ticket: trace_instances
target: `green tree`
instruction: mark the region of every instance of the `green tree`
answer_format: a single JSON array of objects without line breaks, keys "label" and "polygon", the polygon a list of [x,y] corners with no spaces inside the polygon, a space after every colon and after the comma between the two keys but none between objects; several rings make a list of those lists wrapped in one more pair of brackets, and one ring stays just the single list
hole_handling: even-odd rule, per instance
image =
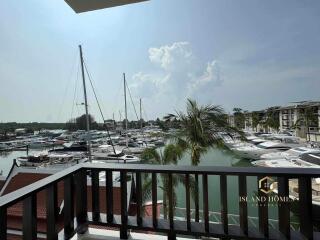
[{"label": "green tree", "polygon": [[261,120],[258,112],[253,112],[251,113],[252,123],[252,128],[255,129],[256,133],[257,131],[257,127],[259,124]]},{"label": "green tree", "polygon": [[308,108],[301,109],[299,115],[299,117],[293,127],[294,128],[300,129],[302,127],[300,126],[305,126],[307,131],[308,140],[310,141],[310,132],[309,128],[312,126],[317,126],[319,114],[317,112],[317,108],[313,107],[306,107]]},{"label": "green tree", "polygon": [[174,138],[178,145],[185,151],[190,151],[191,157],[192,165],[198,165],[200,161],[200,156],[206,152],[210,147],[217,146],[221,146],[222,142],[219,135],[220,131],[231,133],[237,132],[242,133],[236,129],[230,126],[227,121],[226,115],[223,109],[219,106],[211,105],[199,106],[195,100],[188,99],[187,104],[187,109],[186,113],[180,112],[176,112],[176,114],[170,114],[163,118],[167,121],[179,120],[180,126],[178,133]]},{"label": "green tree", "polygon": [[233,110],[234,114],[234,118],[235,126],[240,129],[241,129],[245,128],[245,124],[246,118],[244,112],[241,108],[234,108]]},{"label": "green tree", "polygon": [[[179,120],[180,126],[177,135],[174,136],[174,139],[179,146],[185,151],[190,153],[192,165],[198,165],[200,162],[200,157],[210,148],[214,146],[220,146],[223,144],[219,135],[221,131],[230,133],[233,132],[241,132],[233,128],[228,124],[225,112],[220,106],[212,105],[199,106],[196,101],[189,99],[187,101],[187,108],[186,113],[180,112],[176,112],[176,114],[170,114],[165,117],[165,121],[170,121]],[[195,203],[196,213],[195,220],[199,222],[199,200],[198,177],[196,174],[195,179]]]},{"label": "green tree", "polygon": [[[144,163],[160,165],[176,165],[183,155],[183,151],[181,147],[177,145],[173,144],[169,144],[161,151],[157,151],[155,148],[147,149],[142,153],[141,158],[141,162]],[[163,191],[163,203],[164,217],[167,218],[168,213],[169,191],[168,193],[169,185],[169,179],[168,174],[160,174],[160,182],[161,184],[159,188]],[[143,200],[145,201],[151,198],[152,190],[152,179],[149,173],[144,175],[143,190]],[[173,202],[174,205],[173,208],[175,208],[176,204],[177,197],[175,189],[179,183],[185,184],[185,179],[183,175],[179,174],[172,174]],[[191,176],[190,180],[190,184],[191,192],[194,192],[194,180]],[[194,194],[191,195],[194,196]]]},{"label": "green tree", "polygon": [[279,117],[279,111],[278,113],[277,108],[268,108],[266,112],[266,116],[265,120],[263,124],[266,129],[268,129],[270,128],[278,131],[280,126]]}]

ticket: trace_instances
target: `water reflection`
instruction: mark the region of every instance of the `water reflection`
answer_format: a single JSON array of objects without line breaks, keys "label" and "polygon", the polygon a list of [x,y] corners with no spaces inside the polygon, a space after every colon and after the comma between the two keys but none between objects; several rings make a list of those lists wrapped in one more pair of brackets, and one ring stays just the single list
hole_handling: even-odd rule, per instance
[{"label": "water reflection", "polygon": [[6,157],[10,155],[12,153],[9,151],[0,151],[0,157]]}]

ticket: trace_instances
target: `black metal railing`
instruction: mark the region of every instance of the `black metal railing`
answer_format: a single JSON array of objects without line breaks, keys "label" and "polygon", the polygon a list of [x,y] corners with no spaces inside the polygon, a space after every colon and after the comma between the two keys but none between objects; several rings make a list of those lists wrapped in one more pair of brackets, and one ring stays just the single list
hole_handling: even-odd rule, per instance
[{"label": "black metal railing", "polygon": [[[312,201],[312,179],[320,176],[320,169],[257,168],[217,167],[164,166],[132,164],[91,164],[87,163],[75,166],[55,174],[16,191],[0,197],[0,240],[7,240],[7,208],[23,200],[23,219],[22,223],[23,239],[28,240],[36,239],[37,229],[37,193],[45,189],[47,195],[46,202],[47,212],[47,239],[54,240],[59,238],[68,239],[77,233],[85,233],[90,225],[95,225],[119,228],[121,239],[127,239],[129,230],[135,230],[167,234],[169,239],[175,239],[177,234],[198,237],[204,236],[228,239],[320,239],[319,233],[315,231]],[[284,199],[289,198],[289,179],[298,179],[298,186],[300,231],[290,230],[290,217],[291,203],[286,201],[279,202],[278,209],[278,230],[269,228],[268,219],[268,203],[258,204],[259,227],[255,227],[248,225],[248,202],[239,200],[239,225],[228,223],[228,196],[227,185],[229,176],[234,176],[238,178],[239,197],[243,199],[248,195],[247,176],[255,176],[259,182],[266,176],[277,178],[277,197]],[[185,175],[186,201],[186,217],[184,221],[175,219],[174,215],[173,182],[173,174]],[[157,218],[157,178],[158,174],[168,174],[169,187],[168,192],[168,219]],[[202,217],[199,221],[191,219],[190,179],[191,175],[202,179],[201,191],[203,202]],[[142,196],[142,187],[143,181],[142,176],[145,172],[152,175],[152,218],[143,217]],[[121,209],[119,217],[113,213],[113,179],[112,175],[115,171],[120,173],[120,183]],[[128,193],[127,182],[129,174],[134,176],[135,186],[136,216],[128,216]],[[63,230],[59,233],[58,225],[57,184],[62,181],[64,185]],[[217,224],[209,220],[209,206],[216,198],[220,198],[221,222]],[[216,194],[215,199],[210,199],[208,192],[216,189],[209,189],[208,180],[209,176],[218,176],[220,183],[220,191]],[[99,172],[105,172],[106,189],[104,197],[99,196]],[[87,176],[91,175],[91,192],[92,212],[88,212]],[[105,200],[106,210],[102,213],[100,200]],[[268,193],[258,190],[258,197],[266,197]]]}]

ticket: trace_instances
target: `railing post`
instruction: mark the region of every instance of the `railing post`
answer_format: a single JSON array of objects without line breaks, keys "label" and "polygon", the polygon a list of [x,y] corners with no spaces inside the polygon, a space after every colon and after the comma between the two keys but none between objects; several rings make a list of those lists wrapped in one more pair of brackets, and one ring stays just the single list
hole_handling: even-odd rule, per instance
[{"label": "railing post", "polygon": [[99,199],[100,201],[99,178],[99,171],[93,170],[91,170],[91,179],[92,187],[91,185],[92,201],[92,217],[93,221],[99,221],[100,219],[100,206]]},{"label": "railing post", "polygon": [[208,192],[208,178],[207,174],[204,174],[202,175],[203,179],[203,216],[205,231],[206,232],[208,233],[209,231],[209,209]]},{"label": "railing post", "polygon": [[86,171],[85,169],[81,169],[74,175],[76,175],[76,179],[75,184],[76,182],[76,208],[77,228],[77,232],[81,234],[85,233],[88,229],[87,218],[87,176]]},{"label": "railing post", "polygon": [[191,231],[191,223],[190,208],[191,204],[190,203],[190,175],[188,174],[186,174],[185,179],[186,195],[186,213],[187,227],[188,231]]},{"label": "railing post", "polygon": [[[278,177],[278,191],[279,201],[278,205],[279,219],[279,229],[280,231],[286,239],[290,239],[290,206],[288,200],[289,202],[289,191],[288,178],[286,177]],[[284,199],[281,201],[279,200]]]},{"label": "railing post", "polygon": [[[158,223],[157,220],[157,177],[156,173],[152,173],[152,211],[153,227],[156,228],[157,228]],[[165,202],[164,204],[166,204]]]},{"label": "railing post", "polygon": [[240,223],[240,227],[243,232],[244,236],[248,234],[248,227],[247,200],[247,183],[246,176],[242,175],[240,175],[238,179],[239,195],[239,213]]},{"label": "railing post", "polygon": [[220,175],[220,182],[221,200],[221,220],[223,225],[223,229],[225,234],[228,234],[228,211],[227,194],[227,176],[225,175]]},{"label": "railing post", "polygon": [[174,214],[173,203],[174,205],[173,198],[173,182],[172,173],[169,173],[168,176],[169,187],[168,191],[169,203],[169,225],[170,231],[168,235],[168,239],[172,240],[176,238],[176,235],[174,231]]},{"label": "railing post", "polygon": [[120,235],[120,239],[128,239],[128,231],[127,226],[128,222],[127,195],[127,173],[125,170],[121,170],[120,172],[120,176],[121,194],[121,220]]},{"label": "railing post", "polygon": [[57,240],[58,238],[57,225],[58,212],[57,195],[57,185],[58,184],[54,183],[47,188],[47,209],[46,213],[47,217],[47,240]]},{"label": "railing post", "polygon": [[176,236],[175,232],[169,232],[168,235],[168,240],[176,240]]},{"label": "railing post", "polygon": [[300,225],[300,230],[306,239],[313,239],[313,225],[312,204],[312,191],[311,178],[305,177],[301,177],[298,179],[299,185],[299,203]]},{"label": "railing post", "polygon": [[23,200],[23,240],[32,240],[37,239],[37,209],[36,204],[37,206],[37,200],[36,193],[35,193]]},{"label": "railing post", "polygon": [[[262,191],[262,188],[261,188],[259,189],[258,190],[258,196],[259,198],[258,202],[258,206],[259,226],[259,231],[266,237],[270,236],[269,235],[269,232],[268,227],[269,229],[268,222],[268,197],[266,193]],[[259,175],[258,180],[258,186],[262,187],[268,184],[268,179],[264,177],[260,177]]]},{"label": "railing post", "polygon": [[198,174],[195,174],[195,197],[194,195],[195,201],[195,222],[199,222],[199,181]]},{"label": "railing post", "polygon": [[5,207],[0,207],[0,239],[7,240],[7,208]]},{"label": "railing post", "polygon": [[112,175],[113,175],[112,171],[106,171],[106,197],[107,215],[107,223],[113,223],[113,180]]},{"label": "railing post", "polygon": [[142,211],[141,213],[142,205],[142,189],[141,174],[140,172],[136,172],[136,195],[137,213],[137,225],[140,226],[142,225]]},{"label": "railing post", "polygon": [[64,231],[65,239],[69,239],[73,236],[74,228],[74,189],[73,174],[65,179],[64,180]]}]

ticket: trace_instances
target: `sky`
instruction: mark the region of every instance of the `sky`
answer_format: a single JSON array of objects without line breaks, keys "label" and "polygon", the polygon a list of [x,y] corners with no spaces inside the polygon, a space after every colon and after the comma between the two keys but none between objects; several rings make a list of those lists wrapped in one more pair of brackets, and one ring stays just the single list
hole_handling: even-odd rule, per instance
[{"label": "sky", "polygon": [[[2,0],[0,4],[0,122],[14,121],[19,122],[64,122],[84,113],[83,98],[78,45],[82,45],[86,64],[105,118],[124,118],[123,72],[125,73],[128,86],[130,90],[127,94],[129,120],[137,120],[134,108],[139,116],[139,99],[142,98],[142,115],[145,120],[160,118],[169,113],[185,109],[187,98],[195,99],[201,104],[221,105],[228,114],[235,106],[247,110],[259,110],[270,106],[285,105],[295,101],[320,99],[320,1],[306,0],[288,0],[284,1],[272,0],[151,0],[146,2],[85,13],[77,14],[62,0],[49,1],[37,0]],[[88,101],[89,112],[94,115],[98,123],[102,120],[87,76]]]}]

